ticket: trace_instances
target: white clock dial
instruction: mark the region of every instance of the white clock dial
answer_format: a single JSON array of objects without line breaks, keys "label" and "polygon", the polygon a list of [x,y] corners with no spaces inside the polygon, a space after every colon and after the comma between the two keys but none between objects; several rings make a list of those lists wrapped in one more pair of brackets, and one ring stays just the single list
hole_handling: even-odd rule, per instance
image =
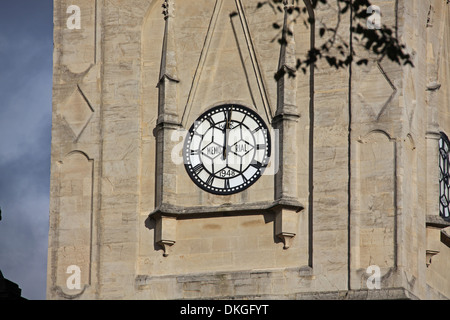
[{"label": "white clock dial", "polygon": [[257,181],[262,174],[269,161],[271,152],[269,131],[265,123],[255,111],[240,105],[227,104],[212,108],[200,116],[191,127],[185,141],[183,154],[186,171],[196,185],[205,191],[220,195],[228,195],[243,191]]}]

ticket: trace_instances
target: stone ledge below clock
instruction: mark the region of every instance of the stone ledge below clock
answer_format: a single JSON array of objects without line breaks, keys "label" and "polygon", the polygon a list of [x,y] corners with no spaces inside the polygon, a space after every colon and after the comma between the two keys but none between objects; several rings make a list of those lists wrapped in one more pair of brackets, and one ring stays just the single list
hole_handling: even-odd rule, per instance
[{"label": "stone ledge below clock", "polygon": [[450,227],[450,220],[447,220],[437,215],[427,215],[426,218],[426,226],[429,227],[443,228]]},{"label": "stone ledge below clock", "polygon": [[[443,217],[435,215],[427,215],[426,218],[426,227],[430,229],[435,229],[439,230],[440,239],[439,240],[448,247],[450,247],[450,222],[448,219],[444,219]],[[428,251],[433,252],[437,250],[430,250]],[[440,251],[437,251],[436,255]],[[427,261],[429,262],[428,258]],[[437,242],[437,237],[436,240]]]},{"label": "stone ledge below clock", "polygon": [[200,217],[243,214],[255,214],[263,212],[273,212],[282,207],[298,212],[302,211],[304,207],[301,203],[294,199],[282,199],[274,201],[259,202],[240,204],[225,204],[218,206],[212,206],[214,207],[207,206],[185,207],[167,204],[163,204],[150,213],[148,217],[156,219],[162,216],[182,218]]},{"label": "stone ledge below clock", "polygon": [[187,208],[174,205],[163,204],[150,213],[148,219],[152,219],[156,221],[155,234],[155,243],[162,247],[164,257],[169,256],[169,250],[176,242],[177,219],[184,219],[204,217],[204,218],[222,216],[234,216],[246,214],[260,214],[269,212],[275,214],[275,235],[283,241],[285,250],[289,248],[291,239],[296,235],[298,216],[297,214],[305,208],[295,199],[287,198],[283,198],[275,201],[265,202],[258,202],[246,204],[225,204],[220,206],[208,207],[204,206]]},{"label": "stone ledge below clock", "polygon": [[432,262],[432,258],[436,255],[440,253],[440,248],[441,244],[443,244],[450,248],[450,222],[449,220],[437,215],[426,215],[427,240],[426,259],[426,264],[428,268]]}]

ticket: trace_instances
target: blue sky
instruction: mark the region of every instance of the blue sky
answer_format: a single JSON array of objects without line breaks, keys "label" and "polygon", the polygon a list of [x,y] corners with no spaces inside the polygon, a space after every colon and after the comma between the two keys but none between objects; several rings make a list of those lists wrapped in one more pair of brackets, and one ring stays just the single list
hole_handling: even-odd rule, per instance
[{"label": "blue sky", "polygon": [[52,75],[53,27],[53,0],[2,0],[0,10],[0,205],[2,212],[2,219],[0,223],[0,269],[6,278],[16,283],[21,287],[23,296],[28,299],[45,299],[48,235],[50,163]]}]

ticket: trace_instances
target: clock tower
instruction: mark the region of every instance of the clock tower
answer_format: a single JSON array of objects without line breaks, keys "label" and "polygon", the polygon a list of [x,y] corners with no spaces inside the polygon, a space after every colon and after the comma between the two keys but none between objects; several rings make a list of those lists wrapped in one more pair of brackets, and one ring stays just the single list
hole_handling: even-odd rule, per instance
[{"label": "clock tower", "polygon": [[[450,298],[450,278],[448,274],[450,224],[441,198],[445,175],[439,173],[446,160],[441,132],[450,131],[450,119],[445,110],[449,100],[448,80],[449,6],[438,0],[383,2],[383,23],[397,28],[418,59],[415,68],[375,59],[357,46],[355,52],[367,59],[369,63],[336,70],[321,61],[307,69],[297,71],[297,59],[324,42],[319,31],[327,23],[340,23],[339,37],[352,38],[349,12],[336,15],[335,3],[322,4],[314,10],[310,1],[282,1],[280,8],[254,0],[54,0],[54,74],[50,224],[47,293],[49,299],[148,299],[243,298],[247,299],[370,298]],[[414,20],[430,18],[432,26],[423,26]]]}]

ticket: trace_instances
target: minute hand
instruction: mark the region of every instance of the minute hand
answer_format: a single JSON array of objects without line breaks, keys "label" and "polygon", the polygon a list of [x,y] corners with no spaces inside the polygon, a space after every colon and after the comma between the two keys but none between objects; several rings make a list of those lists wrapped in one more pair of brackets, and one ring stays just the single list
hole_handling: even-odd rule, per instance
[{"label": "minute hand", "polygon": [[226,159],[228,152],[228,137],[230,126],[232,111],[233,110],[229,110],[228,113],[226,121],[225,129],[224,142],[223,155],[223,159]]}]

